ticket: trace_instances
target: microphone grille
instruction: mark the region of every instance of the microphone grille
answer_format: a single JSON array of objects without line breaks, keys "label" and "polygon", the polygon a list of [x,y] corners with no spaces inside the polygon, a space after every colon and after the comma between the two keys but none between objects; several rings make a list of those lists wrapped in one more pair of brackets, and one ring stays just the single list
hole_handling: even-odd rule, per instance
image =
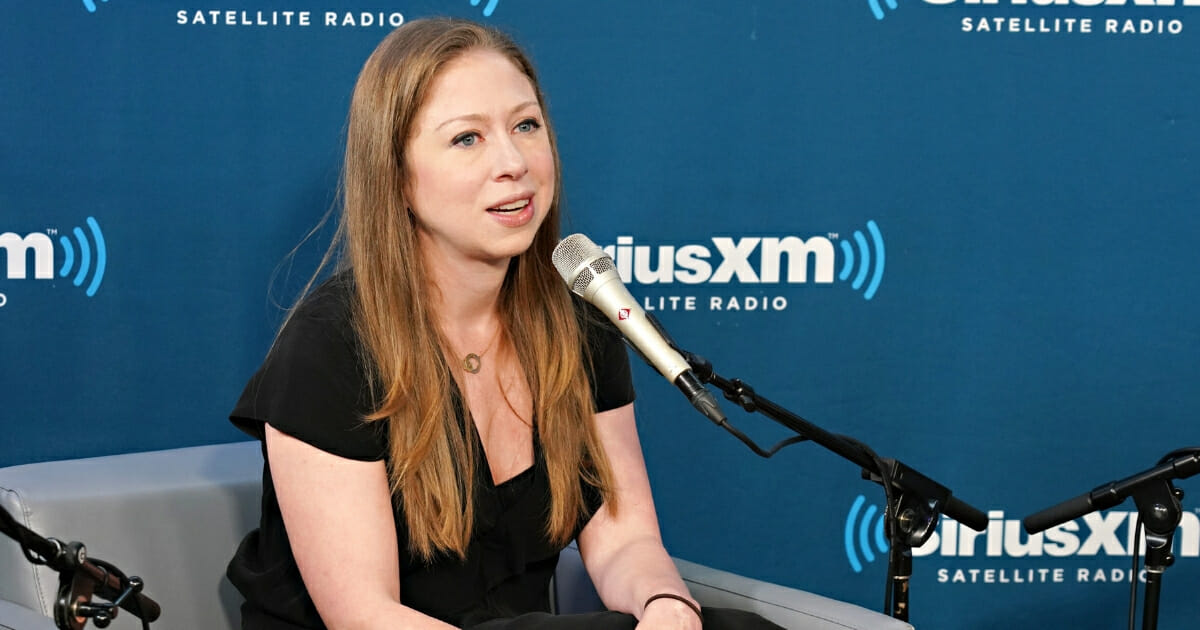
[{"label": "microphone grille", "polygon": [[606,255],[603,250],[583,234],[573,234],[561,240],[554,250],[552,256],[553,263],[562,278],[570,285],[573,292],[581,294],[597,276],[611,270],[615,270],[615,266],[611,258]]},{"label": "microphone grille", "polygon": [[566,237],[557,244],[552,254],[552,262],[564,280],[570,282],[577,268],[598,248],[586,235],[576,233]]},{"label": "microphone grille", "polygon": [[581,269],[572,286],[572,290],[578,294],[583,295],[583,293],[595,278],[611,271],[615,272],[616,268],[612,259],[601,250],[599,250],[594,258],[587,261]]},{"label": "microphone grille", "polygon": [[616,269],[613,260],[601,251],[601,256],[589,261],[588,265],[592,272],[599,275]]},{"label": "microphone grille", "polygon": [[572,284],[571,290],[576,293],[579,294],[584,291],[593,280],[594,276],[589,268],[585,266],[582,268]]}]

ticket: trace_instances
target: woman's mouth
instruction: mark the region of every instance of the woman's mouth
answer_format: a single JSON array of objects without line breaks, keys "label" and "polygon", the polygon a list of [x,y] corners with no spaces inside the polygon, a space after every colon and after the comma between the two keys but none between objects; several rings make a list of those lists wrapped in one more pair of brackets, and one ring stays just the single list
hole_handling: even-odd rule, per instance
[{"label": "woman's mouth", "polygon": [[523,226],[533,220],[535,214],[531,196],[500,205],[496,207],[488,209],[488,213],[503,226],[514,228]]},{"label": "woman's mouth", "polygon": [[493,208],[489,208],[489,212],[503,213],[512,213],[521,211],[530,204],[531,199],[522,199]]}]

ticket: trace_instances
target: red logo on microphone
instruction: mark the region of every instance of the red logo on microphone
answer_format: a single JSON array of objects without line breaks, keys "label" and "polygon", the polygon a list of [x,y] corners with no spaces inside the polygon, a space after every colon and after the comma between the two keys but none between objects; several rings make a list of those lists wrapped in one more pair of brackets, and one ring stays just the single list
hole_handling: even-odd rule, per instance
[{"label": "red logo on microphone", "polygon": [[630,309],[626,308],[621,308],[623,309],[619,309],[618,315],[618,319],[623,321],[629,318],[630,314]]}]

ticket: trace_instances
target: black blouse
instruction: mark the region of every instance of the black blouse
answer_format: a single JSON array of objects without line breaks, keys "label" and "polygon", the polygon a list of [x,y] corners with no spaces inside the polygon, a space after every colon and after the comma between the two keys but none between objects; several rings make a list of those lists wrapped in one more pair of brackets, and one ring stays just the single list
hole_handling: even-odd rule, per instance
[{"label": "black blouse", "polygon": [[[401,597],[403,604],[457,626],[466,627],[491,619],[549,610],[548,587],[561,549],[547,541],[544,531],[549,495],[548,474],[535,427],[534,465],[499,485],[493,483],[486,460],[477,465],[475,496],[476,521],[465,559],[442,553],[428,563],[409,554],[406,521],[400,501],[393,501],[400,561]],[[322,284],[291,316],[259,370],[251,378],[230,417],[235,426],[261,440],[264,435],[264,423],[330,453],[355,460],[376,461],[388,458],[386,422],[365,423],[361,418],[373,408],[363,366],[363,355],[350,322],[350,279],[341,274]],[[243,628],[268,630],[325,629],[302,580],[290,547],[274,489],[265,444],[261,525],[244,539],[228,567],[227,576],[247,600],[242,606]],[[586,335],[596,374],[589,372],[596,409],[601,412],[630,403],[634,397],[627,355],[621,339],[592,307],[577,299],[577,308],[590,310]],[[599,507],[600,497],[594,488],[583,484],[590,513]],[[487,458],[472,422],[463,422],[482,457]]]}]

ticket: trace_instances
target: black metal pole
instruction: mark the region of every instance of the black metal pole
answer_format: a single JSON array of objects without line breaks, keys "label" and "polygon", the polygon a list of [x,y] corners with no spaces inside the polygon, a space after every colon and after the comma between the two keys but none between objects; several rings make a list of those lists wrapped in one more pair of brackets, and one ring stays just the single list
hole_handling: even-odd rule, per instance
[{"label": "black metal pole", "polygon": [[1161,568],[1154,570],[1147,568],[1147,573],[1144,596],[1143,613],[1143,630],[1156,630],[1157,626],[1160,592],[1161,592],[1161,582],[1163,571]]},{"label": "black metal pole", "polygon": [[1143,608],[1143,630],[1156,630],[1157,626],[1162,581],[1165,570],[1175,562],[1172,550],[1174,533],[1182,518],[1182,491],[1174,487],[1170,480],[1154,479],[1142,483],[1131,492],[1145,530],[1146,550],[1144,564],[1146,575]]},{"label": "black metal pole", "polygon": [[893,542],[889,550],[889,564],[892,573],[891,582],[891,611],[886,611],[894,618],[904,621],[909,621],[909,589],[912,572],[912,551],[910,546]]}]

